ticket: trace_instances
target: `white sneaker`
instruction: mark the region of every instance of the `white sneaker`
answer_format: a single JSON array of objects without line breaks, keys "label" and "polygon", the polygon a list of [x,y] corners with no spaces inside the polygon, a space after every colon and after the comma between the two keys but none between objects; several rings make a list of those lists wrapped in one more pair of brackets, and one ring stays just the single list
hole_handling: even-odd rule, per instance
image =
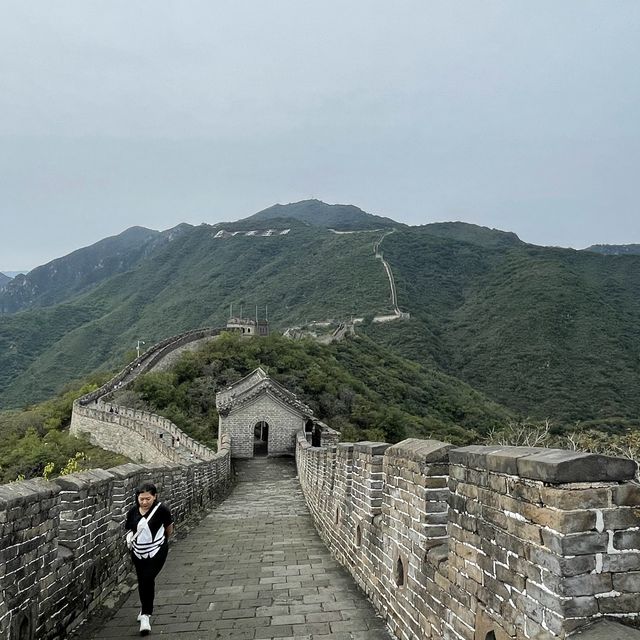
[{"label": "white sneaker", "polygon": [[140,614],[139,618],[140,622],[140,636],[147,636],[151,630],[150,620],[149,616],[144,614]]}]

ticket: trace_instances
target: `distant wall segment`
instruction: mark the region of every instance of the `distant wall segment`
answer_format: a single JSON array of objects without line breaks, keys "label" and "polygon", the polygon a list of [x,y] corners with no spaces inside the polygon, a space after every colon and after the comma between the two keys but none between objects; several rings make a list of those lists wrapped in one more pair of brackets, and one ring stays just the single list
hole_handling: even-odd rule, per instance
[{"label": "distant wall segment", "polygon": [[152,413],[128,408],[107,400],[109,394],[130,384],[140,375],[150,370],[177,351],[183,350],[186,345],[219,335],[220,329],[205,328],[174,336],[155,345],[131,363],[99,389],[83,396],[74,402],[70,430],[72,434],[87,437],[92,444],[124,455],[136,461],[147,462],[189,464],[192,460],[209,460],[215,455],[212,450],[192,439],[167,419]]},{"label": "distant wall segment", "polygon": [[[369,442],[312,448],[302,433],[297,440],[297,463],[302,487],[319,532],[337,559],[349,570],[400,639],[516,640],[564,638],[605,616],[622,621],[638,621],[640,582],[640,486],[634,481],[635,461],[557,450],[475,446],[456,449],[446,443],[410,439],[393,446]],[[625,638],[639,632],[624,628]]]}]

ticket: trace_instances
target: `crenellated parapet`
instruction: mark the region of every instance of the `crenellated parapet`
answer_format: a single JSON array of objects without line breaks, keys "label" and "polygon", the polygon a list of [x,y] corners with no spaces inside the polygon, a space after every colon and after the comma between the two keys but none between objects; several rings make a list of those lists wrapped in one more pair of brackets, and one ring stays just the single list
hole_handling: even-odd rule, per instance
[{"label": "crenellated parapet", "polygon": [[218,452],[209,460],[189,465],[140,465],[131,463],[107,470],[92,470],[60,477],[52,481],[38,479],[0,485],[0,638],[11,640],[58,640],[74,628],[124,580],[132,568],[124,542],[123,520],[134,499],[134,489],[144,480],[151,480],[158,485],[161,500],[171,507],[178,530],[185,520],[225,497],[231,485],[230,443],[225,436]]},{"label": "crenellated parapet", "polygon": [[220,329],[204,328],[171,337],[155,345],[131,363],[100,388],[81,397],[74,402],[70,428],[72,434],[85,437],[93,444],[102,448],[119,453],[139,462],[167,464],[189,464],[199,461],[212,459],[215,452],[187,435],[168,419],[152,413],[123,406],[112,401],[113,392],[124,388],[133,382],[140,375],[150,370],[163,360],[186,345],[219,335]]},{"label": "crenellated parapet", "polygon": [[[388,622],[395,635],[400,639],[512,640],[565,638],[579,632],[578,638],[588,637],[588,626],[607,617],[619,622],[636,623],[640,615],[640,486],[635,482],[635,461],[560,450],[478,446],[455,448],[446,443],[410,439],[393,446],[369,442],[312,448],[302,434],[298,437],[297,462],[304,493],[320,534],[340,562],[346,566]],[[640,632],[623,626],[624,638],[640,638]]]}]

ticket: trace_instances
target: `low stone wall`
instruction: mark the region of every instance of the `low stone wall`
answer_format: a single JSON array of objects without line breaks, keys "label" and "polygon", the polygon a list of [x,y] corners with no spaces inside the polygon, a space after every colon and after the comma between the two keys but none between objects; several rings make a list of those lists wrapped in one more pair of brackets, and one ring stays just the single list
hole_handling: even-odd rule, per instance
[{"label": "low stone wall", "polygon": [[168,419],[149,412],[131,409],[106,400],[113,391],[123,388],[186,345],[219,335],[220,329],[204,328],[172,337],[155,345],[120,372],[100,388],[74,401],[70,429],[70,433],[87,438],[96,446],[125,455],[133,460],[143,462],[187,464],[194,460],[210,460],[215,455],[212,450],[191,438]]},{"label": "low stone wall", "polygon": [[54,640],[65,637],[67,632],[86,618],[88,612],[103,600],[129,573],[131,565],[124,541],[123,521],[127,510],[133,505],[135,487],[148,478],[158,485],[161,500],[171,507],[178,530],[184,520],[226,496],[231,484],[230,443],[226,438],[220,444],[220,451],[207,461],[184,466],[169,466],[129,464],[107,470],[92,470],[57,478],[50,482],[40,479],[0,485],[0,637],[7,640]]},{"label": "low stone wall", "polygon": [[[634,461],[558,450],[476,446],[456,449],[446,443],[410,439],[391,447],[385,443],[340,444],[335,447],[312,447],[300,432],[296,454],[301,485],[320,534],[339,561],[347,567],[399,639],[488,640],[563,638],[606,615],[620,621],[635,621],[639,618],[640,564],[640,486],[633,480],[636,469]],[[637,632],[625,629],[626,638]]]},{"label": "low stone wall", "polygon": [[124,406],[96,401],[93,405],[83,405],[76,401],[73,408],[70,433],[88,438],[92,444],[121,454],[139,462],[172,463],[183,464],[190,461],[189,454],[193,454],[197,460],[209,460],[215,455],[214,451],[188,436],[168,419],[149,412],[130,409]]}]

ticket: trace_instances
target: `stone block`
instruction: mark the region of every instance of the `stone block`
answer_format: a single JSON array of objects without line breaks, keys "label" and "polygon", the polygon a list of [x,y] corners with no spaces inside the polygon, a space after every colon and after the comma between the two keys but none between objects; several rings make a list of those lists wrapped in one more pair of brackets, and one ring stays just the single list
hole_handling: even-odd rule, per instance
[{"label": "stone block", "polygon": [[540,483],[532,481],[528,481],[518,478],[506,477],[506,494],[517,500],[537,504],[541,504],[540,490],[543,485]]},{"label": "stone block", "polygon": [[572,451],[549,449],[541,453],[530,455],[517,459],[518,474],[522,477],[556,484],[578,482],[620,482],[632,479],[635,475],[637,467],[635,461],[627,459]]},{"label": "stone block", "polygon": [[592,510],[559,511],[561,510],[540,507],[532,504],[524,503],[521,506],[521,513],[528,520],[543,527],[547,527],[563,534],[574,533],[595,530],[596,526],[596,512]]},{"label": "stone block", "polygon": [[387,443],[366,441],[355,443],[353,447],[354,453],[362,453],[371,456],[380,456],[384,454],[387,449],[391,446]]},{"label": "stone block", "polygon": [[608,614],[638,614],[638,593],[626,593],[618,595],[614,595],[610,597],[602,597],[598,599],[598,605],[600,613],[607,615]]},{"label": "stone block", "polygon": [[587,574],[565,578],[561,582],[561,591],[562,595],[571,597],[578,596],[584,596],[610,592],[614,588],[615,584],[612,580],[611,574],[607,573],[601,574]]},{"label": "stone block", "polygon": [[602,511],[604,527],[605,530],[617,530],[640,527],[640,508],[624,507],[618,507]]},{"label": "stone block", "polygon": [[571,511],[583,509],[601,509],[610,507],[611,503],[611,489],[607,487],[590,487],[582,489],[565,489],[553,487],[543,487],[540,491],[541,499],[544,505],[552,507],[556,509]]},{"label": "stone block", "polygon": [[613,587],[616,591],[640,594],[640,571],[634,571],[622,574],[614,574],[612,578]]},{"label": "stone block", "polygon": [[640,571],[640,552],[633,551],[620,554],[608,554],[603,557],[603,564],[602,568],[603,572],[622,573],[629,571]]},{"label": "stone block", "polygon": [[616,531],[613,536],[613,545],[616,550],[640,550],[640,530],[633,530],[631,531]]},{"label": "stone block", "polygon": [[600,533],[596,532],[590,532],[562,535],[548,529],[542,529],[542,539],[545,547],[558,555],[565,556],[580,556],[606,552],[608,544],[608,534],[605,532]]},{"label": "stone block", "polygon": [[542,448],[530,447],[504,446],[497,450],[489,453],[486,455],[486,468],[492,471],[510,475],[518,475],[518,460],[523,457],[543,452],[546,450]]},{"label": "stone block", "polygon": [[595,570],[596,565],[595,556],[589,555],[570,557],[562,557],[550,551],[535,546],[531,546],[526,549],[526,557],[532,564],[540,566],[559,576],[564,576],[569,577],[591,572]]},{"label": "stone block", "polygon": [[469,468],[487,470],[486,464],[487,454],[501,450],[503,447],[495,446],[469,445],[465,447],[449,449],[449,459],[451,464],[458,465]]},{"label": "stone block", "polygon": [[630,482],[623,485],[616,486],[612,488],[612,500],[614,505],[625,506],[640,506],[640,485],[636,482]]}]

